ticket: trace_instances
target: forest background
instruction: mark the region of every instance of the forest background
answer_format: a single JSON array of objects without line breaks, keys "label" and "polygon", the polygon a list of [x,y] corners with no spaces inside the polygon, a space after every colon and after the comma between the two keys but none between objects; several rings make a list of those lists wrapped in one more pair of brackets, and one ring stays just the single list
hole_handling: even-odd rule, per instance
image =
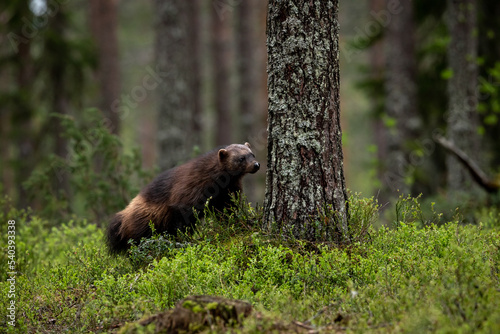
[{"label": "forest background", "polygon": [[[125,204],[154,173],[176,165],[217,145],[249,141],[265,167],[267,110],[265,25],[266,5],[264,1],[195,1],[168,4],[146,1],[41,1],[10,1],[2,4],[0,105],[1,111],[1,186],[18,207],[31,207],[56,220],[76,214],[101,224]],[[458,203],[466,211],[491,202],[484,191],[477,187],[463,166],[435,142],[438,135],[449,136],[493,181],[500,162],[499,122],[500,104],[498,91],[500,78],[497,14],[500,8],[494,1],[477,1],[476,13],[466,18],[465,27],[452,33],[447,5],[430,1],[390,2],[373,0],[341,3],[339,15],[340,24],[341,102],[345,169],[348,189],[376,196],[384,208],[401,194],[419,195],[443,205],[442,211],[452,214]],[[264,171],[246,185],[248,198],[255,203],[262,203],[264,195]],[[456,121],[451,111],[455,96],[463,96],[456,103],[466,106],[465,119]],[[103,140],[106,130],[121,137],[112,150],[109,141]],[[118,152],[139,168],[115,161]],[[469,49],[456,51],[454,41],[463,41]],[[464,52],[469,58],[454,64],[450,60],[461,58],[457,52]],[[462,89],[451,88],[457,81],[467,82]],[[87,138],[75,138],[77,131],[87,131]],[[129,170],[126,181],[120,178],[120,171]],[[460,74],[453,67],[467,69]]]}]

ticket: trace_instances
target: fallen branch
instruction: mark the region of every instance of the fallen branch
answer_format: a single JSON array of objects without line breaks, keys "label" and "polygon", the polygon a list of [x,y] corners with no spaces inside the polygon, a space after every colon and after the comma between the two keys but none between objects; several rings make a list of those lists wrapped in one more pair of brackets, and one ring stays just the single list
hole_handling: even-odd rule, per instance
[{"label": "fallen branch", "polygon": [[460,162],[465,166],[470,173],[473,179],[484,189],[489,193],[497,193],[500,189],[500,182],[490,179],[472,159],[463,151],[457,147],[454,143],[439,135],[434,136],[436,141],[451,153],[455,155]]}]

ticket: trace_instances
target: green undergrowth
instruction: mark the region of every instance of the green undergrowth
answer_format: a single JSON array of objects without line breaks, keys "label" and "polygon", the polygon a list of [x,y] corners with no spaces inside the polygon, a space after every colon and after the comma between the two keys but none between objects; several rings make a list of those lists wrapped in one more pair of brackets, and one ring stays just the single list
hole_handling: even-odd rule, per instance
[{"label": "green undergrowth", "polygon": [[[313,244],[283,236],[272,235],[261,230],[258,223],[261,212],[245,205],[221,219],[209,214],[192,235],[168,240],[161,236],[132,250],[127,258],[108,256],[103,240],[103,231],[92,224],[76,220],[55,228],[46,228],[52,224],[30,213],[6,208],[0,214],[1,221],[16,220],[16,327],[9,326],[4,315],[0,320],[0,328],[10,333],[62,333],[117,332],[125,324],[171,308],[179,300],[191,295],[213,295],[246,300],[268,319],[285,322],[299,321],[326,333],[334,326],[343,331],[359,333],[375,332],[414,333],[434,332],[447,333],[500,333],[500,231],[498,223],[498,210],[480,212],[482,223],[478,225],[463,225],[458,221],[435,225],[432,218],[422,218],[412,199],[401,199],[412,203],[400,204],[398,218],[391,227],[372,228],[377,218],[377,203],[354,195],[350,198],[351,222],[354,236],[352,245],[339,248],[327,243]],[[6,238],[1,237],[0,308],[5,311],[11,299],[7,298],[10,286],[3,268],[7,268]],[[265,332],[267,327],[252,317],[245,321],[240,331],[244,333]]]}]

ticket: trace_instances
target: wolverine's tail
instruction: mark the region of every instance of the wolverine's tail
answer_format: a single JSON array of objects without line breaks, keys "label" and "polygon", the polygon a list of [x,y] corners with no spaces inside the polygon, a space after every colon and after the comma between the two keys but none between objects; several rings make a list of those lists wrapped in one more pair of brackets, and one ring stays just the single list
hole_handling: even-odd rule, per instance
[{"label": "wolverine's tail", "polygon": [[108,227],[106,235],[106,240],[109,250],[111,254],[115,254],[124,253],[128,248],[128,244],[126,239],[122,237],[120,233],[120,229],[122,224],[122,218],[120,214],[116,214],[111,222]]}]

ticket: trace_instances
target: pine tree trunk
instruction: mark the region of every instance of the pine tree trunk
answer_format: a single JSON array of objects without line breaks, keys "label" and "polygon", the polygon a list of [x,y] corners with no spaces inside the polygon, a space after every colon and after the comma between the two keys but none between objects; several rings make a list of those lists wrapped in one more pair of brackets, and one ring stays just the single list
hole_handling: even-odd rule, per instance
[{"label": "pine tree trunk", "polygon": [[[255,135],[256,129],[259,119],[258,106],[259,108],[259,84],[259,73],[261,69],[258,57],[258,49],[259,45],[257,39],[257,15],[261,0],[247,0],[241,2],[238,7],[237,16],[238,21],[236,43],[237,41],[237,56],[239,79],[239,100],[240,130],[235,142],[243,143],[248,141],[252,144],[252,148],[257,157],[262,157],[265,153],[261,155],[262,152],[258,152],[260,147],[252,140]],[[255,190],[257,179],[253,177],[244,179],[244,187],[246,198],[254,202],[255,198]],[[262,71],[265,72],[265,64]]]},{"label": "pine tree trunk", "polygon": [[10,140],[12,128],[11,123],[11,113],[5,108],[0,108],[0,156],[3,158],[0,164],[1,172],[1,181],[3,193],[12,198],[14,194],[15,189],[15,185],[14,178],[15,178],[14,169],[10,166],[12,158],[11,149],[11,142]]},{"label": "pine tree trunk", "polygon": [[165,1],[155,0],[155,11],[157,16],[156,29],[156,46],[157,70],[162,79],[158,90],[160,98],[157,131],[158,139],[158,166],[163,170],[171,168],[189,159],[193,144],[191,132],[192,120],[192,95],[189,89],[190,76],[188,46],[188,35],[187,2],[180,0]]},{"label": "pine tree trunk", "polygon": [[238,36],[237,40],[238,54],[237,58],[238,62],[238,71],[240,76],[239,89],[239,109],[241,117],[241,134],[238,139],[239,142],[246,141],[248,136],[252,134],[256,117],[256,105],[257,101],[256,97],[258,86],[257,77],[257,71],[255,67],[256,57],[256,41],[255,26],[257,5],[259,0],[242,1],[238,7]]},{"label": "pine tree trunk", "polygon": [[[70,86],[67,79],[67,65],[63,62],[51,62],[49,67],[52,89],[52,112],[62,115],[69,115],[70,103],[68,99],[70,95],[67,88]],[[63,159],[67,159],[68,153],[67,141],[63,134],[64,130],[59,119],[55,119],[51,124],[50,130],[54,137],[55,144],[54,153]],[[71,190],[68,173],[57,173],[57,178],[54,179],[54,189],[58,189],[64,192],[66,199],[71,200]],[[50,23],[52,31],[64,32],[67,28],[67,15],[60,10],[52,19]],[[58,43],[53,43],[49,40],[45,46],[45,52],[49,52],[55,55],[60,51]]]},{"label": "pine tree trunk", "polygon": [[[11,118],[13,122],[12,131],[14,145],[17,155],[13,158],[16,162],[15,169],[15,184],[17,187],[17,206],[21,208],[25,208],[31,205],[29,199],[30,195],[22,185],[29,177],[32,171],[35,159],[35,141],[33,121],[34,117],[34,108],[29,98],[27,102],[22,98],[13,110]],[[33,93],[34,63],[31,54],[32,50],[31,41],[33,40],[27,39],[26,43],[19,43],[14,61],[17,88],[23,97],[29,96]],[[31,22],[34,16],[29,7],[28,3],[24,3],[17,6],[14,14]],[[17,26],[14,22],[12,27],[15,34],[19,36],[23,36],[21,25]]]},{"label": "pine tree trunk", "polygon": [[214,8],[212,10],[212,27],[213,39],[212,43],[213,59],[215,104],[216,114],[216,145],[230,144],[232,141],[232,132],[231,109],[232,95],[230,82],[231,64],[231,31],[232,11],[226,11],[222,13]]},{"label": "pine tree trunk", "polygon": [[[31,173],[35,154],[33,138],[33,110],[31,105],[23,105],[14,115],[17,120],[15,127],[20,131],[15,134],[16,138],[16,145],[18,149],[16,172],[16,184],[18,188],[18,207],[25,208],[32,204],[29,200],[30,195],[22,185],[29,177]],[[19,58],[18,87],[26,93],[32,89],[32,60],[30,54],[30,44],[19,44],[18,60]]]},{"label": "pine tree trunk", "polygon": [[[472,158],[477,161],[478,142],[477,127],[477,101],[478,69],[476,61],[477,55],[476,14],[476,0],[448,0],[448,27],[451,38],[448,48],[448,64],[453,74],[448,83],[448,96],[449,100],[447,120],[447,136],[450,141]],[[467,190],[472,183],[469,174],[454,156],[450,155],[447,158],[448,182],[448,190],[451,192]]]},{"label": "pine tree trunk", "polygon": [[[269,115],[268,122],[268,157],[266,195],[264,207],[266,227],[280,229],[286,233],[292,232],[296,237],[311,240],[334,240],[339,243],[349,242],[347,197],[344,178],[339,107],[339,44],[338,1],[269,1],[267,22]],[[337,212],[333,219],[318,220],[320,212],[330,207]]]},{"label": "pine tree trunk", "polygon": [[[377,175],[379,180],[383,181],[385,172],[385,163],[387,160],[387,140],[388,132],[386,127],[383,122],[381,115],[383,114],[383,106],[377,101],[371,104],[376,116],[372,122],[374,137],[374,141],[377,148]],[[385,58],[385,38],[381,37],[375,44],[371,46],[369,55],[370,59],[371,76],[373,81],[380,82],[384,82]],[[378,13],[385,9],[386,4],[385,0],[370,0],[370,13]],[[381,189],[377,189],[375,194],[379,203],[387,203],[389,199],[389,193],[388,188],[386,185]]]},{"label": "pine tree trunk", "polygon": [[[500,43],[498,43],[498,33],[492,34],[492,32],[500,32],[500,20],[497,19],[500,17],[500,2],[484,1],[478,3],[478,54],[480,54],[484,61],[479,70],[479,75],[484,75],[488,80],[498,86],[498,78],[494,79],[489,72],[490,69],[495,67],[495,63],[500,59]],[[500,132],[500,122],[497,121],[496,124],[490,124],[485,128],[486,132],[481,138],[481,151],[496,152],[500,152],[500,140],[497,139]],[[491,169],[497,169],[500,164],[500,154],[488,154],[487,158],[483,153],[482,159],[488,158],[487,162]],[[488,15],[482,15],[479,13],[488,13]],[[484,96],[479,97],[484,99]]]},{"label": "pine tree trunk", "polygon": [[201,48],[200,41],[201,25],[200,0],[192,0],[187,1],[188,33],[188,57],[190,73],[189,80],[189,88],[192,99],[192,108],[191,131],[193,145],[201,145],[202,123],[202,105],[201,84],[202,80],[201,71]]},{"label": "pine tree trunk", "polygon": [[92,0],[89,2],[90,10],[90,24],[92,33],[96,42],[98,54],[98,63],[97,78],[100,85],[101,99],[100,108],[107,120],[108,127],[111,132],[116,134],[119,133],[120,121],[118,113],[112,110],[114,103],[120,96],[120,71],[119,52],[117,30],[118,20],[117,16],[118,8],[117,0]]},{"label": "pine tree trunk", "polygon": [[399,12],[391,16],[386,36],[386,49],[387,73],[385,82],[386,98],[386,114],[391,124],[387,130],[387,159],[385,163],[386,170],[383,181],[387,192],[393,194],[398,190],[402,193],[410,193],[411,185],[407,181],[412,169],[408,156],[409,155],[408,146],[409,142],[416,139],[421,125],[418,115],[417,104],[415,38],[415,32],[413,14],[413,0],[401,0]]}]

